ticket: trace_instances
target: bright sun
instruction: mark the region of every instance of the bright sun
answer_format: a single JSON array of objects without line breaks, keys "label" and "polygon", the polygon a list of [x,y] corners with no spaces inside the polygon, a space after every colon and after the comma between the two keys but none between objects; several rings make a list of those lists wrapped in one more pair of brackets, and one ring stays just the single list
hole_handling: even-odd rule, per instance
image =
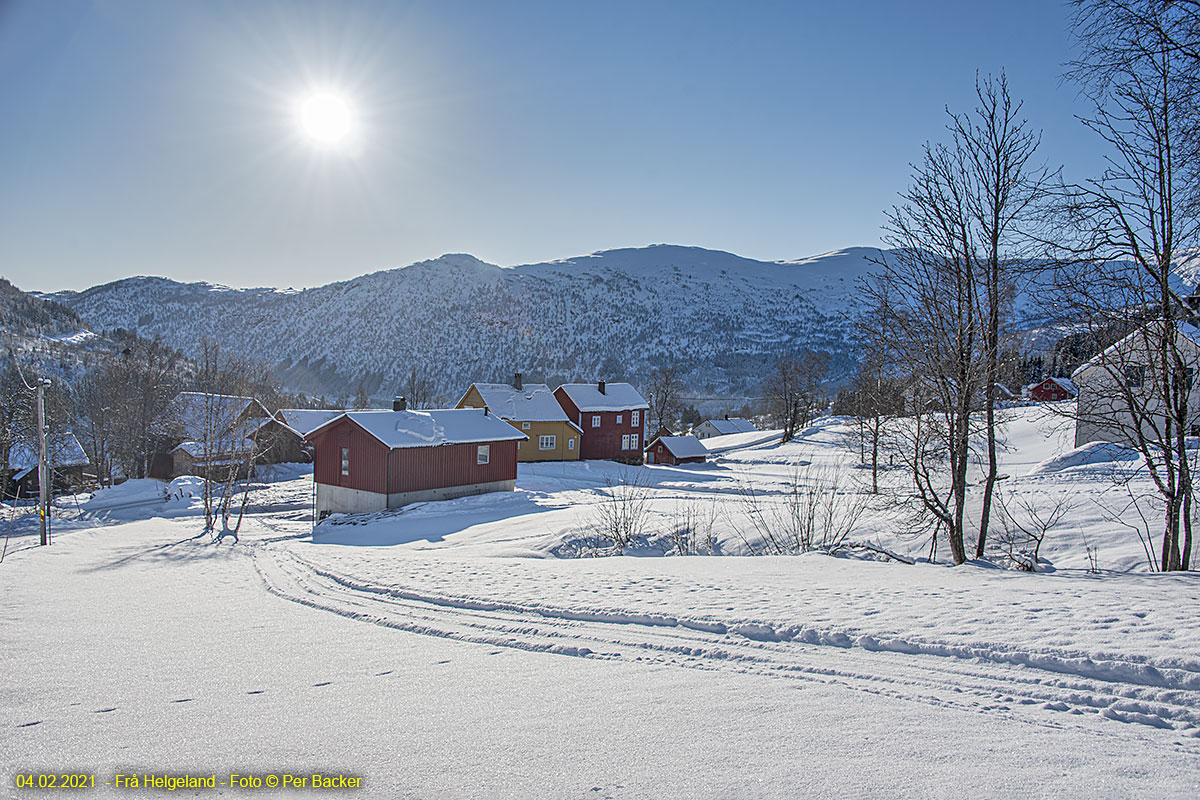
[{"label": "bright sun", "polygon": [[319,92],[304,98],[299,105],[299,120],[303,132],[316,143],[327,146],[333,146],[342,142],[353,130],[353,116],[351,107],[343,97],[331,92]]}]

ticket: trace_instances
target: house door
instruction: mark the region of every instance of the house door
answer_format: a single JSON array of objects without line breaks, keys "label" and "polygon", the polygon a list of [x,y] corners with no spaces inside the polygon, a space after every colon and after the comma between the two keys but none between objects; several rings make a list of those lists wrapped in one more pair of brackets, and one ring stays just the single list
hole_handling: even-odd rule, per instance
[{"label": "house door", "polygon": [[655,455],[653,451],[649,451],[646,455],[646,464],[655,464]]}]

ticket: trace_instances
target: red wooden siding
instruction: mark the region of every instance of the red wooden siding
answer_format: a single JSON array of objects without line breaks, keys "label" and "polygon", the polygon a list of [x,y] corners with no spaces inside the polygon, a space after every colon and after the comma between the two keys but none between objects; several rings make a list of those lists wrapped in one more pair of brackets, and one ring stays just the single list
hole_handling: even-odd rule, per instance
[{"label": "red wooden siding", "polygon": [[[583,431],[580,440],[580,459],[641,459],[642,449],[646,444],[645,437],[647,409],[639,409],[639,424],[635,427],[631,422],[633,409],[619,412],[581,412],[562,388],[555,390],[554,394],[571,421],[579,425]],[[622,436],[635,433],[639,435],[636,446],[628,450],[622,449]],[[592,428],[592,417],[597,415],[601,417],[600,427]],[[616,418],[619,414],[623,421],[617,425]]]},{"label": "red wooden siding", "polygon": [[[388,448],[357,425],[343,419],[327,428],[315,437],[314,478],[319,483],[381,493],[386,492]],[[341,447],[350,447],[350,476],[341,475]]]},{"label": "red wooden siding", "polygon": [[[516,441],[490,442],[489,464],[477,464],[477,444],[473,443],[389,450],[377,439],[349,420],[344,419],[333,424],[312,439],[315,447],[314,474],[315,482],[379,493],[397,493],[516,479]],[[341,475],[341,447],[350,447],[350,476]]]},{"label": "red wooden siding", "polygon": [[390,480],[389,493],[407,492],[516,479],[516,441],[486,443],[490,449],[489,463],[484,465],[477,464],[477,443],[430,447],[397,449],[390,452]]}]

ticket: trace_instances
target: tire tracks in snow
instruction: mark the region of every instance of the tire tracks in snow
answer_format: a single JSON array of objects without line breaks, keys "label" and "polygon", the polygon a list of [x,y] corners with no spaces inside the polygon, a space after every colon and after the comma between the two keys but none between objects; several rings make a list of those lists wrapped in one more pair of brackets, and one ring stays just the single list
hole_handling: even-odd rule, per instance
[{"label": "tire tracks in snow", "polygon": [[374,583],[322,568],[280,547],[260,546],[253,549],[254,564],[268,591],[284,599],[365,622],[419,634],[528,651],[709,670],[723,670],[818,682],[920,703],[1004,715],[1051,727],[1092,725],[1100,719],[1140,725],[1147,735],[1174,734],[1177,745],[1200,754],[1200,674],[1187,669],[1156,667],[1146,662],[1070,654],[966,646],[795,626],[782,628],[754,621],[727,622],[662,615],[558,608],[496,600],[431,595]]}]

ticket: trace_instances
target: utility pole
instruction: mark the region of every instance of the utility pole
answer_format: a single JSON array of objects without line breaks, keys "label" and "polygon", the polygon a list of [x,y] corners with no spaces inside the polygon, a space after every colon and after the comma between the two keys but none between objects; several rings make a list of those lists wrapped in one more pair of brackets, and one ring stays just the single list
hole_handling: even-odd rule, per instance
[{"label": "utility pole", "polygon": [[44,546],[51,544],[50,538],[49,515],[50,511],[49,496],[50,469],[48,464],[44,402],[44,387],[49,384],[49,380],[44,378],[38,378],[36,388],[36,419],[38,431],[39,460],[38,465],[40,533],[40,544]]}]

